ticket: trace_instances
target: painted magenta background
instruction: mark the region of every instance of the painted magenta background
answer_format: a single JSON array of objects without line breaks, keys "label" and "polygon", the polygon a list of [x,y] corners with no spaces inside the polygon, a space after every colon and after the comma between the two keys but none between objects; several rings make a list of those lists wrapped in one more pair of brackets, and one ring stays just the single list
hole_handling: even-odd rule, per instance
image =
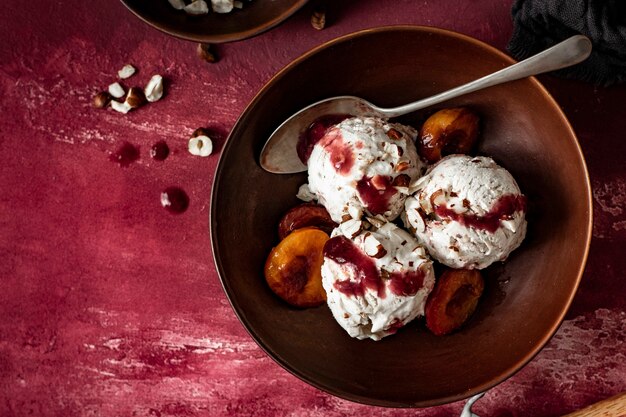
[{"label": "painted magenta background", "polygon": [[[250,40],[219,46],[220,62],[211,66],[195,57],[195,44],[170,38],[140,22],[117,1],[57,0],[31,3],[5,2],[0,10],[0,376],[0,416],[364,416],[446,416],[459,414],[462,402],[418,411],[374,408],[338,399],[311,387],[284,371],[259,349],[238,322],[225,297],[212,260],[208,229],[210,191],[219,153],[230,128],[247,103],[269,78],[294,58],[322,42],[359,29],[392,24],[434,25],[468,34],[503,50],[511,34],[510,1],[402,0],[345,0],[330,3],[329,28],[319,32],[309,25],[310,9],[300,11],[282,26]],[[560,104],[577,132],[588,163],[592,182],[595,218],[590,256],[582,284],[564,324],[546,348],[523,370],[491,391],[478,404],[475,411],[483,416],[548,416],[564,414],[626,390],[626,259],[623,246],[626,242],[626,112],[626,86],[604,88],[545,76],[541,79]],[[129,62],[140,70],[128,85],[142,85],[156,72],[167,79],[167,96],[161,101],[125,115],[91,108],[91,97],[114,80],[116,71]],[[187,137],[199,125],[211,128],[217,151],[209,158],[192,157],[186,150]],[[190,196],[189,210],[175,217],[160,207],[159,192],[171,185],[182,186]],[[125,140],[140,147],[140,159],[126,168],[110,162],[110,156]],[[161,163],[148,157],[151,144],[165,139],[173,153]]]}]

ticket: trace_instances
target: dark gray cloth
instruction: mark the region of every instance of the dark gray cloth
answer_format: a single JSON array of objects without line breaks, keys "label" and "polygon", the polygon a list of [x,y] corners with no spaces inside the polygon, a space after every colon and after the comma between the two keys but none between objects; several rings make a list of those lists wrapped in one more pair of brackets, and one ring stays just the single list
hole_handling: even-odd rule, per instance
[{"label": "dark gray cloth", "polygon": [[575,34],[582,34],[590,38],[593,44],[593,52],[587,60],[575,66],[555,72],[555,75],[587,81],[606,86],[626,81],[626,0],[515,0],[512,9],[514,32],[508,47],[510,53],[519,60],[529,57]]}]

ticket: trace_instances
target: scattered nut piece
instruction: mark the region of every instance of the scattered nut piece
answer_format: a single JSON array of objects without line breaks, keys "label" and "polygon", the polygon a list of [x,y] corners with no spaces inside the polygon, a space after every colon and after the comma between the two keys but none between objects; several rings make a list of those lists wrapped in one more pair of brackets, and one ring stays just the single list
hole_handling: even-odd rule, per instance
[{"label": "scattered nut piece", "polygon": [[124,114],[128,113],[132,108],[126,101],[122,102],[117,101],[113,100],[112,102],[111,100],[111,106],[114,110]]},{"label": "scattered nut piece", "polygon": [[200,58],[205,61],[210,63],[214,63],[218,61],[218,58],[213,49],[212,45],[207,43],[199,43],[197,49],[197,53]]},{"label": "scattered nut piece", "polygon": [[234,6],[234,0],[211,0],[211,3],[213,11],[217,13],[227,13],[231,12]]},{"label": "scattered nut piece", "polygon": [[391,128],[387,131],[387,135],[390,139],[397,140],[398,140],[402,138],[402,134],[397,130],[393,128]]},{"label": "scattered nut piece", "polygon": [[185,8],[185,4],[184,0],[168,0],[171,6],[176,9],[179,10],[181,10]]},{"label": "scattered nut piece", "polygon": [[188,145],[188,149],[191,154],[204,157],[208,156],[212,153],[213,147],[212,141],[209,137],[202,135],[193,137],[189,140]]},{"label": "scattered nut piece", "polygon": [[244,7],[244,3],[239,0],[168,0],[170,4],[174,9],[183,10],[192,15],[206,14],[210,12],[209,5],[210,4],[213,11],[217,13],[230,13],[234,8],[241,9]]},{"label": "scattered nut piece", "polygon": [[110,84],[108,88],[108,92],[115,98],[120,98],[124,97],[125,93],[124,89],[123,88],[119,83],[115,82],[115,83]]},{"label": "scattered nut piece", "polygon": [[421,233],[425,231],[426,227],[426,223],[425,221],[426,215],[421,208],[415,208],[417,215],[415,218],[415,229]]},{"label": "scattered nut piece", "polygon": [[111,101],[112,97],[111,96],[108,92],[104,91],[99,93],[94,96],[93,101],[93,106],[96,108],[104,108],[108,106]]},{"label": "scattered nut piece", "polygon": [[381,191],[386,190],[387,186],[387,178],[384,176],[378,175],[374,175],[371,180],[371,183],[375,189]]},{"label": "scattered nut piece", "polygon": [[385,223],[386,225],[387,221],[383,216],[379,215],[372,217],[368,217],[366,218],[369,223],[376,228],[382,227]]},{"label": "scattered nut piece", "polygon": [[[410,162],[406,161],[401,161],[396,165],[395,170],[397,172],[401,172],[409,168],[410,168]],[[408,186],[408,182],[407,185],[405,186]]]},{"label": "scattered nut piece", "polygon": [[373,255],[371,256],[374,258],[379,259],[386,255],[387,254],[387,250],[382,246],[384,245],[379,245],[375,247],[378,251]]},{"label": "scattered nut piece", "polygon": [[366,254],[371,257],[379,259],[386,255],[387,251],[379,241],[371,235],[370,235],[365,238],[364,243],[364,249]]},{"label": "scattered nut piece", "polygon": [[445,205],[447,200],[445,194],[443,190],[438,190],[431,194],[430,199],[431,205],[434,207],[440,207]]},{"label": "scattered nut piece", "polygon": [[133,109],[137,108],[141,106],[146,103],[146,97],[141,89],[137,87],[133,87],[129,89],[126,97],[125,102]]},{"label": "scattered nut piece", "polygon": [[208,14],[209,11],[207,3],[203,0],[197,0],[185,6],[184,9],[185,12],[191,15],[199,15]]},{"label": "scattered nut piece", "polygon": [[506,229],[514,233],[518,230],[517,229],[515,222],[511,220],[502,220],[501,223],[502,226]]},{"label": "scattered nut piece", "polygon": [[118,77],[121,79],[125,79],[131,77],[136,71],[136,70],[132,65],[128,64],[118,71]]},{"label": "scattered nut piece", "polygon": [[340,229],[344,235],[351,238],[355,238],[363,229],[362,221],[351,219],[340,224]]},{"label": "scattered nut piece", "polygon": [[421,257],[427,257],[426,250],[421,246],[419,245],[415,247],[412,252],[416,254]]},{"label": "scattered nut piece", "polygon": [[308,202],[312,201],[316,199],[316,197],[310,190],[308,184],[304,183],[306,184],[301,185],[296,196],[299,199],[303,201]]},{"label": "scattered nut piece", "polygon": [[162,98],[163,94],[163,81],[162,76],[157,74],[152,76],[145,88],[144,91],[145,96],[148,102],[153,102],[157,101]]},{"label": "scattered nut piece", "polygon": [[311,18],[311,24],[313,28],[317,30],[321,30],[325,28],[326,22],[326,13],[324,9],[320,7],[319,7],[314,10],[312,15]]},{"label": "scattered nut piece", "polygon": [[[392,186],[399,187],[408,187],[411,179],[407,174],[401,174],[394,178],[392,182]],[[400,166],[400,164],[397,165]],[[398,170],[397,167],[396,170]]]},{"label": "scattered nut piece", "polygon": [[353,219],[360,219],[362,215],[362,210],[358,207],[353,205],[349,205],[347,209],[348,213],[351,217]]}]

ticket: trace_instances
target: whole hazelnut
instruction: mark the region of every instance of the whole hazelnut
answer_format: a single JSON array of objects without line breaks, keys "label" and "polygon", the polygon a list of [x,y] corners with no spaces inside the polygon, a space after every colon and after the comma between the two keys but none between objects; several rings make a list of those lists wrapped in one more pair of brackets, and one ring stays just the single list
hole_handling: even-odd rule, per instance
[{"label": "whole hazelnut", "polygon": [[95,108],[104,108],[108,106],[112,99],[112,97],[108,92],[104,91],[102,91],[95,95],[93,99],[92,103]]},{"label": "whole hazelnut", "polygon": [[146,103],[146,98],[144,93],[142,89],[137,87],[131,87],[128,92],[125,100],[128,105],[132,108],[137,108]]}]

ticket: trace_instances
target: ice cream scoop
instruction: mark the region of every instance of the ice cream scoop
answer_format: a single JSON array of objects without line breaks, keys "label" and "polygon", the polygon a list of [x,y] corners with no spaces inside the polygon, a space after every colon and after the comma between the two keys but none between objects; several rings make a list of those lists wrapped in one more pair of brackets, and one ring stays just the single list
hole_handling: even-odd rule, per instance
[{"label": "ice cream scoop", "polygon": [[408,185],[419,177],[425,169],[425,165],[418,156],[414,142],[417,132],[413,128],[397,124],[388,123],[382,119],[365,117],[366,118],[349,118],[329,128],[313,146],[308,161],[308,183],[301,191],[301,195],[307,195],[318,200],[328,211],[335,222],[340,223],[348,217],[359,220],[364,212],[371,216],[381,215],[388,220],[393,220],[402,212],[405,200],[408,195]]},{"label": "ice cream scoop", "polygon": [[410,234],[391,223],[385,222],[377,229],[361,230],[368,223],[355,220],[351,220],[341,224],[333,233],[331,238],[324,247],[324,262],[322,266],[322,283],[327,295],[327,302],[336,321],[353,337],[360,339],[371,338],[375,341],[393,333],[415,318],[424,314],[425,302],[435,283],[435,278],[432,264],[424,249]]},{"label": "ice cream scoop", "polygon": [[419,242],[425,246],[432,257],[443,264],[453,268],[482,269],[497,261],[505,260],[510,253],[520,245],[525,236],[527,224],[525,219],[526,199],[511,174],[488,157],[473,157],[465,155],[450,155],[431,167],[425,176],[419,179],[414,185],[415,193],[406,200],[403,218],[406,227],[413,231]]},{"label": "ice cream scoop", "polygon": [[342,96],[330,98],[314,103],[297,112],[281,124],[272,134],[261,151],[260,164],[262,168],[272,173],[287,174],[305,171],[307,167],[300,159],[296,151],[296,145],[303,132],[316,120],[325,115],[332,114],[344,114],[363,117],[368,116],[383,118],[392,118],[416,111],[480,89],[577,64],[587,58],[591,52],[591,41],[583,35],[576,35],[544,51],[525,60],[479,79],[428,98],[401,106],[390,108],[379,107],[361,98],[352,96]]}]

